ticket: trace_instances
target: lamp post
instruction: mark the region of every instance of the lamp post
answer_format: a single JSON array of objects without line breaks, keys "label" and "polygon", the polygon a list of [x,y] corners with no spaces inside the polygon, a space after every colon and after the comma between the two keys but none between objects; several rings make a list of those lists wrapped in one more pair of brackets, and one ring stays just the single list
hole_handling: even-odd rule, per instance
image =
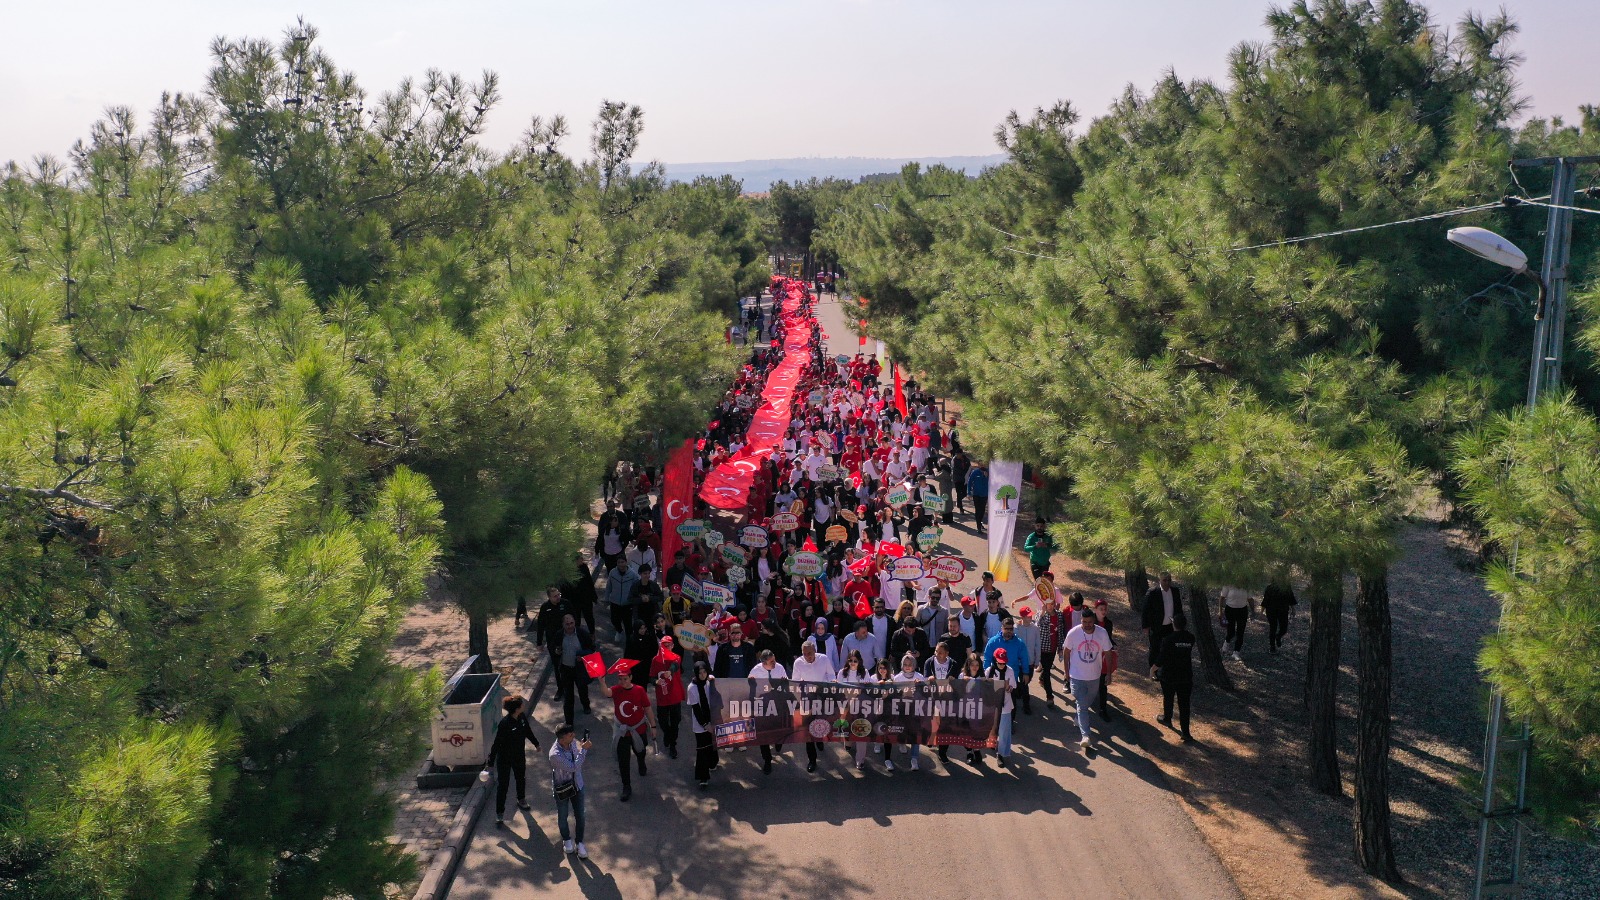
[{"label": "lamp post", "polygon": [[1548,291],[1547,280],[1529,268],[1527,255],[1512,242],[1490,230],[1480,227],[1469,226],[1450,229],[1446,234],[1449,242],[1479,257],[1531,278],[1537,283],[1539,291],[1534,314],[1535,328],[1527,400],[1529,407],[1536,403],[1547,369],[1558,378],[1561,352],[1558,337],[1552,346],[1550,329],[1545,316]]}]

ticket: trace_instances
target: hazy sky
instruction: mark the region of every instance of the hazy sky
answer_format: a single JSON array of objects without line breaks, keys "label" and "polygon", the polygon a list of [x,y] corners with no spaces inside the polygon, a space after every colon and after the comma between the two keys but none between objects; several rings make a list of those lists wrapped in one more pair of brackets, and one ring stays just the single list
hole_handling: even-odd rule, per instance
[{"label": "hazy sky", "polygon": [[[321,30],[321,45],[373,95],[432,66],[474,77],[485,67],[500,73],[504,98],[484,142],[493,150],[508,148],[535,114],[565,113],[576,128],[565,149],[585,156],[588,121],[604,97],[641,104],[647,115],[640,157],[680,162],[803,156],[913,156],[993,153],[992,130],[1006,112],[1068,98],[1088,116],[1100,114],[1128,82],[1146,88],[1170,65],[1183,79],[1224,76],[1226,54],[1238,41],[1262,39],[1268,0],[799,0],[536,0],[485,2],[215,0],[11,3],[0,45],[0,160],[64,153],[109,103],[148,110],[163,90],[202,90],[215,35],[279,37],[300,13]],[[1600,102],[1592,50],[1600,34],[1600,3],[1595,0],[1512,0],[1506,4],[1523,27],[1516,46],[1528,58],[1521,75],[1536,114],[1575,117],[1578,104]],[[1494,10],[1500,1],[1435,0],[1430,5],[1440,23],[1453,24],[1465,10]]]}]

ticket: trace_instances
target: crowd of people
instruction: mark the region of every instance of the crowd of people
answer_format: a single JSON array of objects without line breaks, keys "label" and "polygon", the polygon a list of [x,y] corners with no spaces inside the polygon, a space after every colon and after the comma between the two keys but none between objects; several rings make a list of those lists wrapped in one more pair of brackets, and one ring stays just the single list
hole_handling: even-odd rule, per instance
[{"label": "crowd of people", "polygon": [[[995,750],[997,766],[1010,765],[1015,714],[1032,715],[1036,689],[1046,706],[1072,698],[1081,747],[1092,754],[1097,726],[1107,715],[1106,679],[1116,669],[1117,643],[1107,604],[1057,589],[1049,561],[1055,544],[1042,520],[1024,542],[1034,579],[1030,593],[1007,604],[991,573],[953,578],[933,568],[943,527],[968,517],[974,530],[984,531],[989,473],[962,448],[959,422],[912,379],[902,381],[870,354],[829,358],[810,295],[799,282],[773,279],[771,317],[757,314],[742,321],[754,347],[694,444],[695,516],[724,540],[689,540],[664,560],[660,505],[649,500],[657,471],[620,464],[607,475],[591,564],[579,557],[572,579],[550,589],[532,621],[552,660],[566,734],[592,707],[590,684],[597,681],[612,706],[612,742],[621,778],[621,801],[630,799],[633,770],[645,775],[649,745],[676,760],[685,717],[693,739],[695,781],[705,789],[719,761],[710,686],[715,679],[773,678],[858,684],[943,678],[987,678],[1005,690]],[[1145,604],[1151,661],[1188,739],[1190,658],[1193,642],[1174,594],[1163,604],[1156,588],[1156,622]],[[769,374],[795,352],[795,328],[809,332],[788,428],[776,446],[751,458],[745,438]],[[737,509],[718,509],[700,494],[706,475],[736,459],[751,459],[754,471]],[[585,666],[603,638],[594,615],[601,599],[607,606],[606,627],[622,656],[601,676]],[[897,770],[894,746],[855,742],[853,763],[864,770],[875,750],[887,771]],[[582,740],[577,751],[551,748],[557,771],[579,770],[590,742]],[[791,559],[814,552],[824,561],[817,577],[787,574]],[[703,648],[683,645],[676,628],[685,622],[703,626],[711,641]],[[906,555],[924,560],[922,578],[896,579],[895,562]],[[716,602],[686,586],[725,585],[733,596]],[[824,763],[825,743],[806,743],[807,772]],[[922,767],[921,747],[901,745],[902,765]],[[762,525],[766,540],[739,544],[740,527]],[[771,773],[779,748],[762,746],[762,769]],[[967,765],[985,766],[984,750],[965,750]],[[581,847],[583,804],[570,802]],[[937,747],[940,762],[949,763],[948,747]]]}]

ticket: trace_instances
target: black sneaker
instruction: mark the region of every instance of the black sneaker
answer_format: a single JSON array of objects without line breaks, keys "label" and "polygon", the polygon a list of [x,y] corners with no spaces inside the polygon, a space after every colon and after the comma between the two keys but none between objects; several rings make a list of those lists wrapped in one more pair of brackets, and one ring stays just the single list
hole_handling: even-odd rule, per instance
[{"label": "black sneaker", "polygon": [[1170,725],[1171,718],[1167,715],[1159,715],[1155,718],[1157,722],[1163,725]]},{"label": "black sneaker", "polygon": [[812,761],[808,761],[806,768],[807,773],[815,773],[817,766],[816,762]]},{"label": "black sneaker", "polygon": [[503,818],[497,817],[495,820],[495,826],[498,828],[505,828]]},{"label": "black sneaker", "polygon": [[764,774],[770,775],[772,771],[772,763],[769,761],[763,761],[762,766],[762,770]]},{"label": "black sneaker", "polygon": [[639,773],[642,777],[647,775],[647,766],[644,758],[640,757],[638,761],[639,769]]},{"label": "black sneaker", "polygon": [[674,746],[668,748],[668,754],[669,758],[674,759],[678,758],[678,749]]},{"label": "black sneaker", "polygon": [[620,796],[620,802],[628,802],[631,796],[631,788],[627,787],[624,787]]}]

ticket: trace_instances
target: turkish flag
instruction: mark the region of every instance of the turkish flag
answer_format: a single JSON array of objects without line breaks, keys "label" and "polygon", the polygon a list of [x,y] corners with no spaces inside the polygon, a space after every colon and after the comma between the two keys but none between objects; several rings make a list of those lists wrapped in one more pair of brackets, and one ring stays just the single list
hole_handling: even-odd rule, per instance
[{"label": "turkish flag", "polygon": [[670,454],[664,471],[661,498],[662,521],[661,554],[656,574],[664,581],[667,568],[672,565],[677,551],[684,545],[676,527],[693,517],[693,464],[694,442],[686,439],[683,444]]},{"label": "turkish flag", "polygon": [[894,405],[903,417],[909,414],[903,387],[902,376],[896,363],[892,363],[893,375],[893,391]]},{"label": "turkish flag", "polygon": [[598,651],[581,658],[588,676],[592,678],[602,678],[606,671],[606,668],[601,655]]}]

